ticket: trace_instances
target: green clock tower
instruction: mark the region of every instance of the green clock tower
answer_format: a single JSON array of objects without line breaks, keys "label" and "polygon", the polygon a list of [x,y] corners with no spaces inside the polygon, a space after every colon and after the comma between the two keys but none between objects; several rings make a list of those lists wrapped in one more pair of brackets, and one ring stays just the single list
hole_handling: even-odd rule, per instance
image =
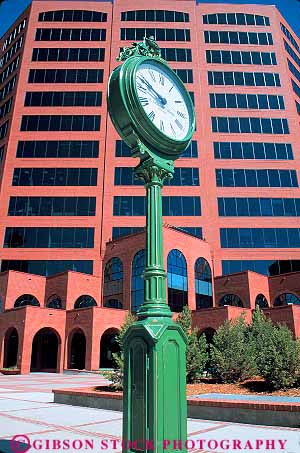
[{"label": "green clock tower", "polygon": [[125,62],[113,71],[110,77],[108,91],[108,109],[112,122],[121,137],[132,150],[132,156],[140,158],[140,163],[135,169],[135,175],[144,181],[147,197],[147,229],[146,262],[144,277],[145,299],[137,314],[138,320],[128,331],[125,341],[124,397],[123,404],[123,453],[151,452],[160,453],[167,451],[187,451],[174,446],[173,441],[182,441],[183,447],[187,437],[186,368],[185,361],[186,339],[182,330],[172,319],[172,313],[166,301],[166,274],[163,263],[162,218],[162,188],[165,179],[172,178],[174,171],[174,162],[190,143],[195,129],[195,114],[193,104],[185,87],[177,75],[161,57],[160,49],[151,36],[140,43],[133,43],[132,47],[124,48],[118,59]]}]

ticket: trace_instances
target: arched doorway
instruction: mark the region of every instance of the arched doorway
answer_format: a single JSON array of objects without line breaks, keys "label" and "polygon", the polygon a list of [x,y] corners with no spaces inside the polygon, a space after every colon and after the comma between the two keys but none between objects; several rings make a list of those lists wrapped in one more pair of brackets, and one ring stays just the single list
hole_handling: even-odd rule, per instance
[{"label": "arched doorway", "polygon": [[100,368],[113,368],[114,364],[113,359],[113,353],[119,352],[120,348],[116,338],[118,331],[117,329],[109,329],[104,332],[101,338],[100,345]]},{"label": "arched doorway", "polygon": [[69,361],[68,368],[74,369],[78,369],[80,370],[85,369],[86,347],[86,339],[85,335],[81,329],[77,329],[73,334],[71,338],[71,342],[69,350]]},{"label": "arched doorway", "polygon": [[32,345],[31,364],[31,372],[43,371],[48,372],[57,372],[59,368],[58,365],[58,357],[59,347],[61,343],[60,339],[58,335],[53,329],[49,328],[43,328],[35,334]]},{"label": "arched doorway", "polygon": [[9,368],[16,367],[17,363],[18,349],[18,345],[19,341],[18,334],[16,328],[12,328],[7,331],[5,336],[4,351],[4,368]]}]

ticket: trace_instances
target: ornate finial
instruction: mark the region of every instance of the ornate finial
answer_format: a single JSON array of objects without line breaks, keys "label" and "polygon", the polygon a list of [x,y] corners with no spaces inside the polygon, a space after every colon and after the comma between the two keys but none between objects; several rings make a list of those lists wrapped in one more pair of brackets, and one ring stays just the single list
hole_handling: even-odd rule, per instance
[{"label": "ornate finial", "polygon": [[143,42],[133,42],[131,47],[124,47],[120,52],[119,57],[117,57],[117,61],[123,61],[127,59],[132,56],[136,56],[141,55],[139,56],[161,57],[161,51],[153,36],[148,37],[144,37]]}]

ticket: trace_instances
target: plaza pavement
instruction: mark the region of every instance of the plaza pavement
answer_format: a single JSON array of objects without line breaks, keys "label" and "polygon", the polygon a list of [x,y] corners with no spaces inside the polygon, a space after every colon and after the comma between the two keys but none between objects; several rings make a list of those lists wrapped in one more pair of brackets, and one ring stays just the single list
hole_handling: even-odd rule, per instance
[{"label": "plaza pavement", "polygon": [[[106,382],[100,375],[86,373],[68,373],[62,374],[33,373],[29,375],[6,376],[0,375],[0,452],[7,453],[21,453],[25,451],[24,443],[25,439],[24,435],[28,437],[32,446],[28,452],[76,452],[81,451],[115,453],[121,453],[122,414],[120,412],[78,407],[58,404],[53,403],[52,388],[74,388],[100,385]],[[189,419],[188,424],[189,439],[194,441],[195,447],[190,449],[188,453],[235,453],[239,452],[262,453],[270,452],[300,453],[300,429],[283,428],[218,422],[194,419]],[[19,438],[20,443],[16,442],[12,444],[8,441],[18,434],[23,436]],[[211,448],[207,448],[209,439]],[[176,451],[168,449],[168,453]]]}]

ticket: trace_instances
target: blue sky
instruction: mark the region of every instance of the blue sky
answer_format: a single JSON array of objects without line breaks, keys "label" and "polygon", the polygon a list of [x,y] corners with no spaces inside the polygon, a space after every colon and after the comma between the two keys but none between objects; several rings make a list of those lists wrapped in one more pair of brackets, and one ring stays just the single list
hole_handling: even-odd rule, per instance
[{"label": "blue sky", "polygon": [[[248,4],[250,3],[255,4],[275,4],[279,9],[296,33],[299,35],[300,23],[300,3],[296,0],[250,0],[246,1],[240,0],[205,0],[204,3],[225,3]],[[2,36],[7,29],[30,2],[30,0],[6,0],[0,7],[0,36]],[[203,0],[199,0],[200,4]]]}]

